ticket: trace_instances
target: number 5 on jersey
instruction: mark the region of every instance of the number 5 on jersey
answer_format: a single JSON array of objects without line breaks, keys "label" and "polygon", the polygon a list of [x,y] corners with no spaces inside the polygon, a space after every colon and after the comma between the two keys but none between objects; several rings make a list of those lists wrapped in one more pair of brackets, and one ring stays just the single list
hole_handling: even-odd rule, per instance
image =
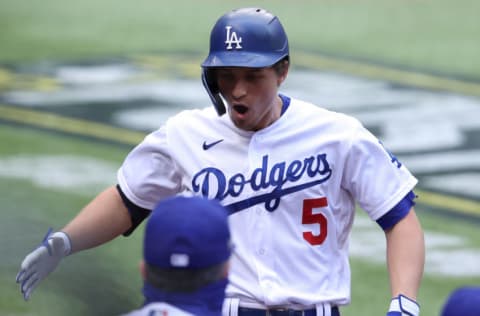
[{"label": "number 5 on jersey", "polygon": [[302,220],[302,224],[319,224],[319,234],[315,235],[311,232],[303,232],[303,238],[309,243],[314,246],[317,245],[321,245],[325,240],[327,236],[327,219],[322,213],[318,213],[314,214],[312,209],[317,208],[326,207],[328,204],[326,196],[321,198],[311,199],[306,199],[303,201]]}]

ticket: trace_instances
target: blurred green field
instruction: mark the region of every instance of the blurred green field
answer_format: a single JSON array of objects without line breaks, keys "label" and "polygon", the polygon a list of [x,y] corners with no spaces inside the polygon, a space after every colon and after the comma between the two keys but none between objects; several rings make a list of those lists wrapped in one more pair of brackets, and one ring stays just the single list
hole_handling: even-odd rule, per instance
[{"label": "blurred green field", "polygon": [[[189,53],[204,56],[208,47],[208,35],[214,21],[226,10],[247,5],[261,5],[279,15],[289,34],[293,60],[296,52],[310,52],[413,69],[480,81],[479,3],[472,0],[449,1],[445,0],[390,1],[370,0],[318,1],[194,1],[178,0],[174,2],[145,0],[130,2],[85,0],[77,2],[55,0],[33,1],[0,0],[0,64],[18,65],[50,61],[99,59],[147,53]],[[36,185],[26,178],[0,176],[0,202],[2,207],[0,225],[0,315],[114,315],[137,307],[141,302],[141,282],[137,267],[141,254],[142,225],[132,237],[118,239],[104,246],[67,258],[55,273],[42,283],[29,302],[24,302],[14,281],[19,265],[25,254],[37,244],[50,226],[60,229],[95,194],[95,190],[76,192],[54,187],[47,188]],[[131,145],[117,145],[0,122],[0,160],[16,157],[67,155],[95,159],[118,167]],[[352,263],[352,305],[342,310],[342,315],[351,316],[383,315],[389,299],[387,276],[384,266],[356,259]],[[480,284],[480,278],[428,275],[424,279],[419,298],[422,305],[422,315],[437,316],[447,294],[459,284]],[[435,215],[426,207],[418,205],[419,216],[426,230],[463,238],[470,247],[480,249],[478,223]]]},{"label": "blurred green field", "polygon": [[228,9],[245,6],[264,6],[278,15],[289,33],[293,58],[296,51],[308,51],[372,61],[479,80],[480,76],[480,59],[479,22],[480,2],[473,0],[449,1],[445,0],[389,1],[374,0],[312,1],[227,1],[215,0],[197,1],[189,0],[165,1],[143,0],[133,2],[108,0],[63,1],[59,0],[31,1],[0,0],[0,62],[8,62],[108,57],[149,52],[191,52],[203,55],[207,52],[209,32],[215,20]]}]

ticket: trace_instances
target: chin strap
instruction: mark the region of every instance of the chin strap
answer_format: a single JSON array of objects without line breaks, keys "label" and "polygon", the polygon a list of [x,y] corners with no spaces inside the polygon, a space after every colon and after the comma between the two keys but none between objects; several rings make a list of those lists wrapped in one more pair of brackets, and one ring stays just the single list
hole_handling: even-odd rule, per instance
[{"label": "chin strap", "polygon": [[207,69],[203,69],[202,74],[202,83],[208,94],[216,110],[218,115],[221,116],[226,113],[226,108],[225,103],[220,93],[214,78],[211,72]]}]

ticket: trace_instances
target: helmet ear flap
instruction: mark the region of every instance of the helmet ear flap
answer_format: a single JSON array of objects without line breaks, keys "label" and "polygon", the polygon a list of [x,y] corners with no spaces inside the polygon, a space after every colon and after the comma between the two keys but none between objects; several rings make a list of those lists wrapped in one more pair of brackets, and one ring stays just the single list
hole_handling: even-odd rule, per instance
[{"label": "helmet ear flap", "polygon": [[218,115],[221,116],[226,113],[226,107],[222,97],[219,90],[218,85],[215,79],[214,73],[211,69],[203,68],[202,73],[202,82],[216,110]]}]

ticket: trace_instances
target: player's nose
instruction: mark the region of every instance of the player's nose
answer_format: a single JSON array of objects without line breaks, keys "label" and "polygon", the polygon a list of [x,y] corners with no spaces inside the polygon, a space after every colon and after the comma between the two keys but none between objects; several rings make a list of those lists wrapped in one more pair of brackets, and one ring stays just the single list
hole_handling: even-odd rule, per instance
[{"label": "player's nose", "polygon": [[241,98],[247,94],[247,86],[245,82],[243,80],[239,79],[233,83],[232,90],[232,97],[237,100]]}]

